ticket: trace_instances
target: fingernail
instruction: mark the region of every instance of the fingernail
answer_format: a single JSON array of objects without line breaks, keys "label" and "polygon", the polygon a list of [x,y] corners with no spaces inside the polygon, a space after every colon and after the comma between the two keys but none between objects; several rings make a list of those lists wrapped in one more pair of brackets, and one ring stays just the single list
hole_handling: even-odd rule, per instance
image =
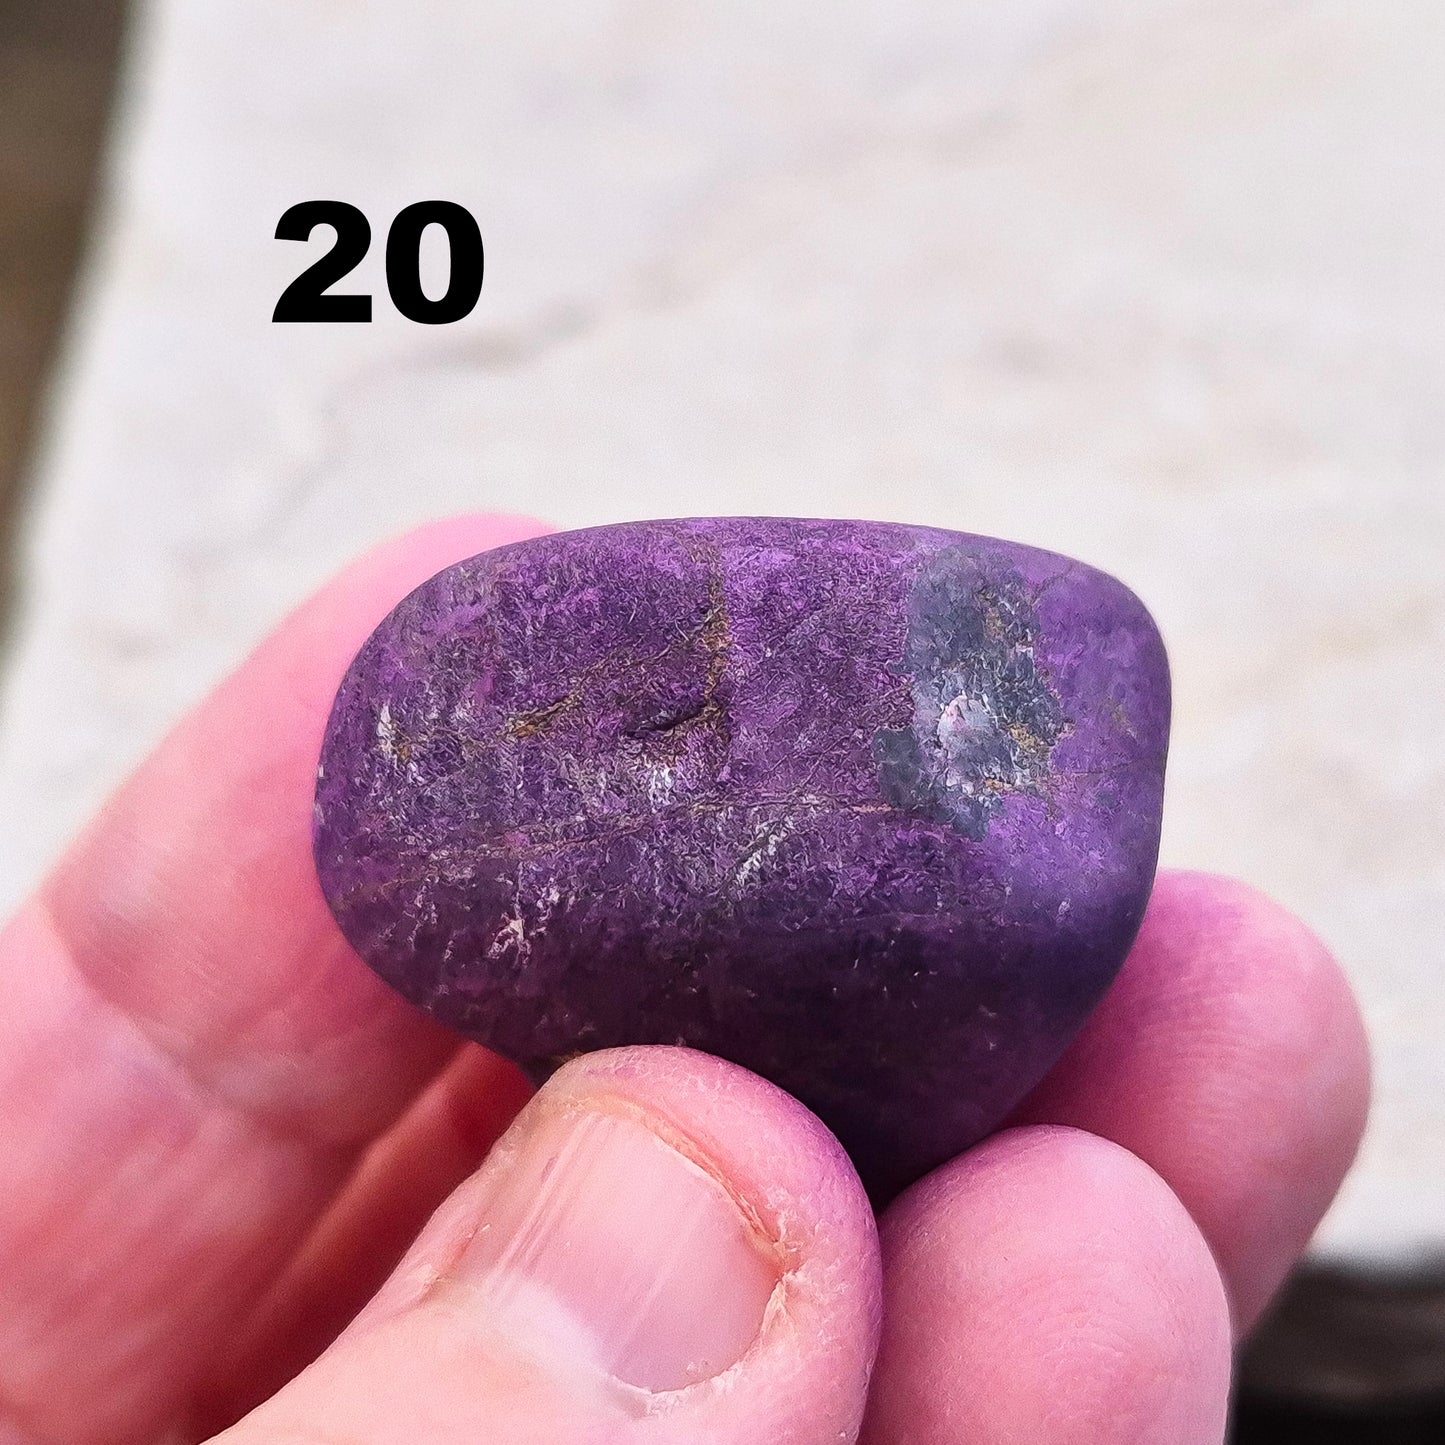
[{"label": "fingernail", "polygon": [[457,1274],[480,1285],[480,1303],[491,1326],[549,1360],[591,1367],[648,1391],[676,1390],[720,1373],[741,1358],[759,1333],[770,1296],[782,1275],[779,1263],[717,1180],[633,1117],[601,1112],[579,1112],[524,1125],[528,1133],[485,1207],[483,1223],[459,1262]]}]

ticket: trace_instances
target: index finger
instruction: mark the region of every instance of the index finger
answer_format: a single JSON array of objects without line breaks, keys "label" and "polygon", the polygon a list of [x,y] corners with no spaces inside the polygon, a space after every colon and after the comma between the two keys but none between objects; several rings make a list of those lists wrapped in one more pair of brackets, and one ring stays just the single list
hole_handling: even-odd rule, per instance
[{"label": "index finger", "polygon": [[0,1403],[0,1435],[87,1441],[150,1438],[172,1425],[220,1339],[296,1247],[369,1142],[388,1126],[455,1048],[450,1038],[408,1007],[357,961],[333,923],[314,877],[309,834],[316,759],[332,698],[346,666],[371,629],[403,594],[448,563],[543,530],[525,519],[475,517],[434,524],[370,555],[298,611],[173,733],[110,803],[0,937],[7,1006],[0,1015]]},{"label": "index finger", "polygon": [[1205,1234],[1229,1288],[1236,1328],[1248,1329],[1303,1250],[1349,1167],[1363,1131],[1369,1096],[1369,1052],[1358,1009],[1342,971],[1317,938],[1285,909],[1240,882],[1203,873],[1161,871],[1138,938],[1115,984],[1063,1058],[1016,1114],[1015,1123],[1071,1124],[1119,1143],[1150,1165],[1170,1186]]}]

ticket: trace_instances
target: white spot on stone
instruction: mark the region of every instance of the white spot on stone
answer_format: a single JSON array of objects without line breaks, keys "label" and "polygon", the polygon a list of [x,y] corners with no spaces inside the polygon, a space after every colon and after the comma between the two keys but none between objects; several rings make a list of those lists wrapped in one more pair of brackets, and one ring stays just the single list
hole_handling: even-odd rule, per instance
[{"label": "white spot on stone", "polygon": [[778,823],[763,825],[758,831],[751,843],[747,854],[734,874],[734,881],[739,888],[746,888],[760,875],[766,863],[774,857],[780,845],[792,831],[787,821]]},{"label": "white spot on stone", "polygon": [[675,772],[672,767],[665,765],[658,765],[649,770],[648,787],[649,802],[655,806],[671,801],[675,782]]},{"label": "white spot on stone", "polygon": [[401,761],[397,745],[401,736],[401,730],[391,715],[389,702],[383,702],[378,715],[376,732],[382,751],[389,761],[397,764]]},{"label": "white spot on stone", "polygon": [[488,958],[497,958],[510,951],[515,951],[520,957],[525,957],[528,947],[523,919],[518,916],[507,920],[495,936],[488,949]]}]

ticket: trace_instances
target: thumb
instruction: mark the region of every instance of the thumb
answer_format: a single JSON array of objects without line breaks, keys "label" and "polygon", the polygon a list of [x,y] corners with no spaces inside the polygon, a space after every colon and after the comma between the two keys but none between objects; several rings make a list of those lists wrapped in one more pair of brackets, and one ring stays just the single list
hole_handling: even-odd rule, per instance
[{"label": "thumb", "polygon": [[857,1436],[876,1341],[880,1293],[878,1244],[867,1198],[839,1144],[803,1106],[753,1074],[708,1056],[677,1048],[628,1048],[590,1055],[561,1069],[527,1106],[481,1168],[443,1204],[387,1284],[325,1354],[269,1401],[218,1438],[227,1445],[437,1445],[484,1440],[514,1445],[838,1445]]}]

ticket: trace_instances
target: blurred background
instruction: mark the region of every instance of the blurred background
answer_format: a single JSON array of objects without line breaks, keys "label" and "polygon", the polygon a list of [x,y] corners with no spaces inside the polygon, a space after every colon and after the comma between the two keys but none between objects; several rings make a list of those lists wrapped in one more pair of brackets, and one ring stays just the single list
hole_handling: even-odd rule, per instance
[{"label": "blurred background", "polygon": [[[992,533],[1069,552],[1121,575],[1150,603],[1170,645],[1178,691],[1163,861],[1239,873],[1296,908],[1342,957],[1361,995],[1378,1056],[1377,1106],[1360,1163],[1303,1270],[1244,1356],[1236,1441],[1445,1440],[1445,729],[1445,6],[1427,0],[1035,0],[701,6],[646,0],[568,4],[235,0],[0,0],[0,509],[5,531],[0,753],[0,904],[13,904],[121,775],[294,603],[365,545],[436,514],[479,508],[531,512],[567,525],[675,514],[772,513],[890,518]],[[435,329],[406,322],[385,301],[380,238],[399,208],[434,196],[467,206],[487,240],[487,285],[470,319]],[[279,292],[330,244],[274,241],[281,212],[318,196],[350,201],[371,217],[376,245],[343,289],[376,294],[371,326],[272,326]]]}]

